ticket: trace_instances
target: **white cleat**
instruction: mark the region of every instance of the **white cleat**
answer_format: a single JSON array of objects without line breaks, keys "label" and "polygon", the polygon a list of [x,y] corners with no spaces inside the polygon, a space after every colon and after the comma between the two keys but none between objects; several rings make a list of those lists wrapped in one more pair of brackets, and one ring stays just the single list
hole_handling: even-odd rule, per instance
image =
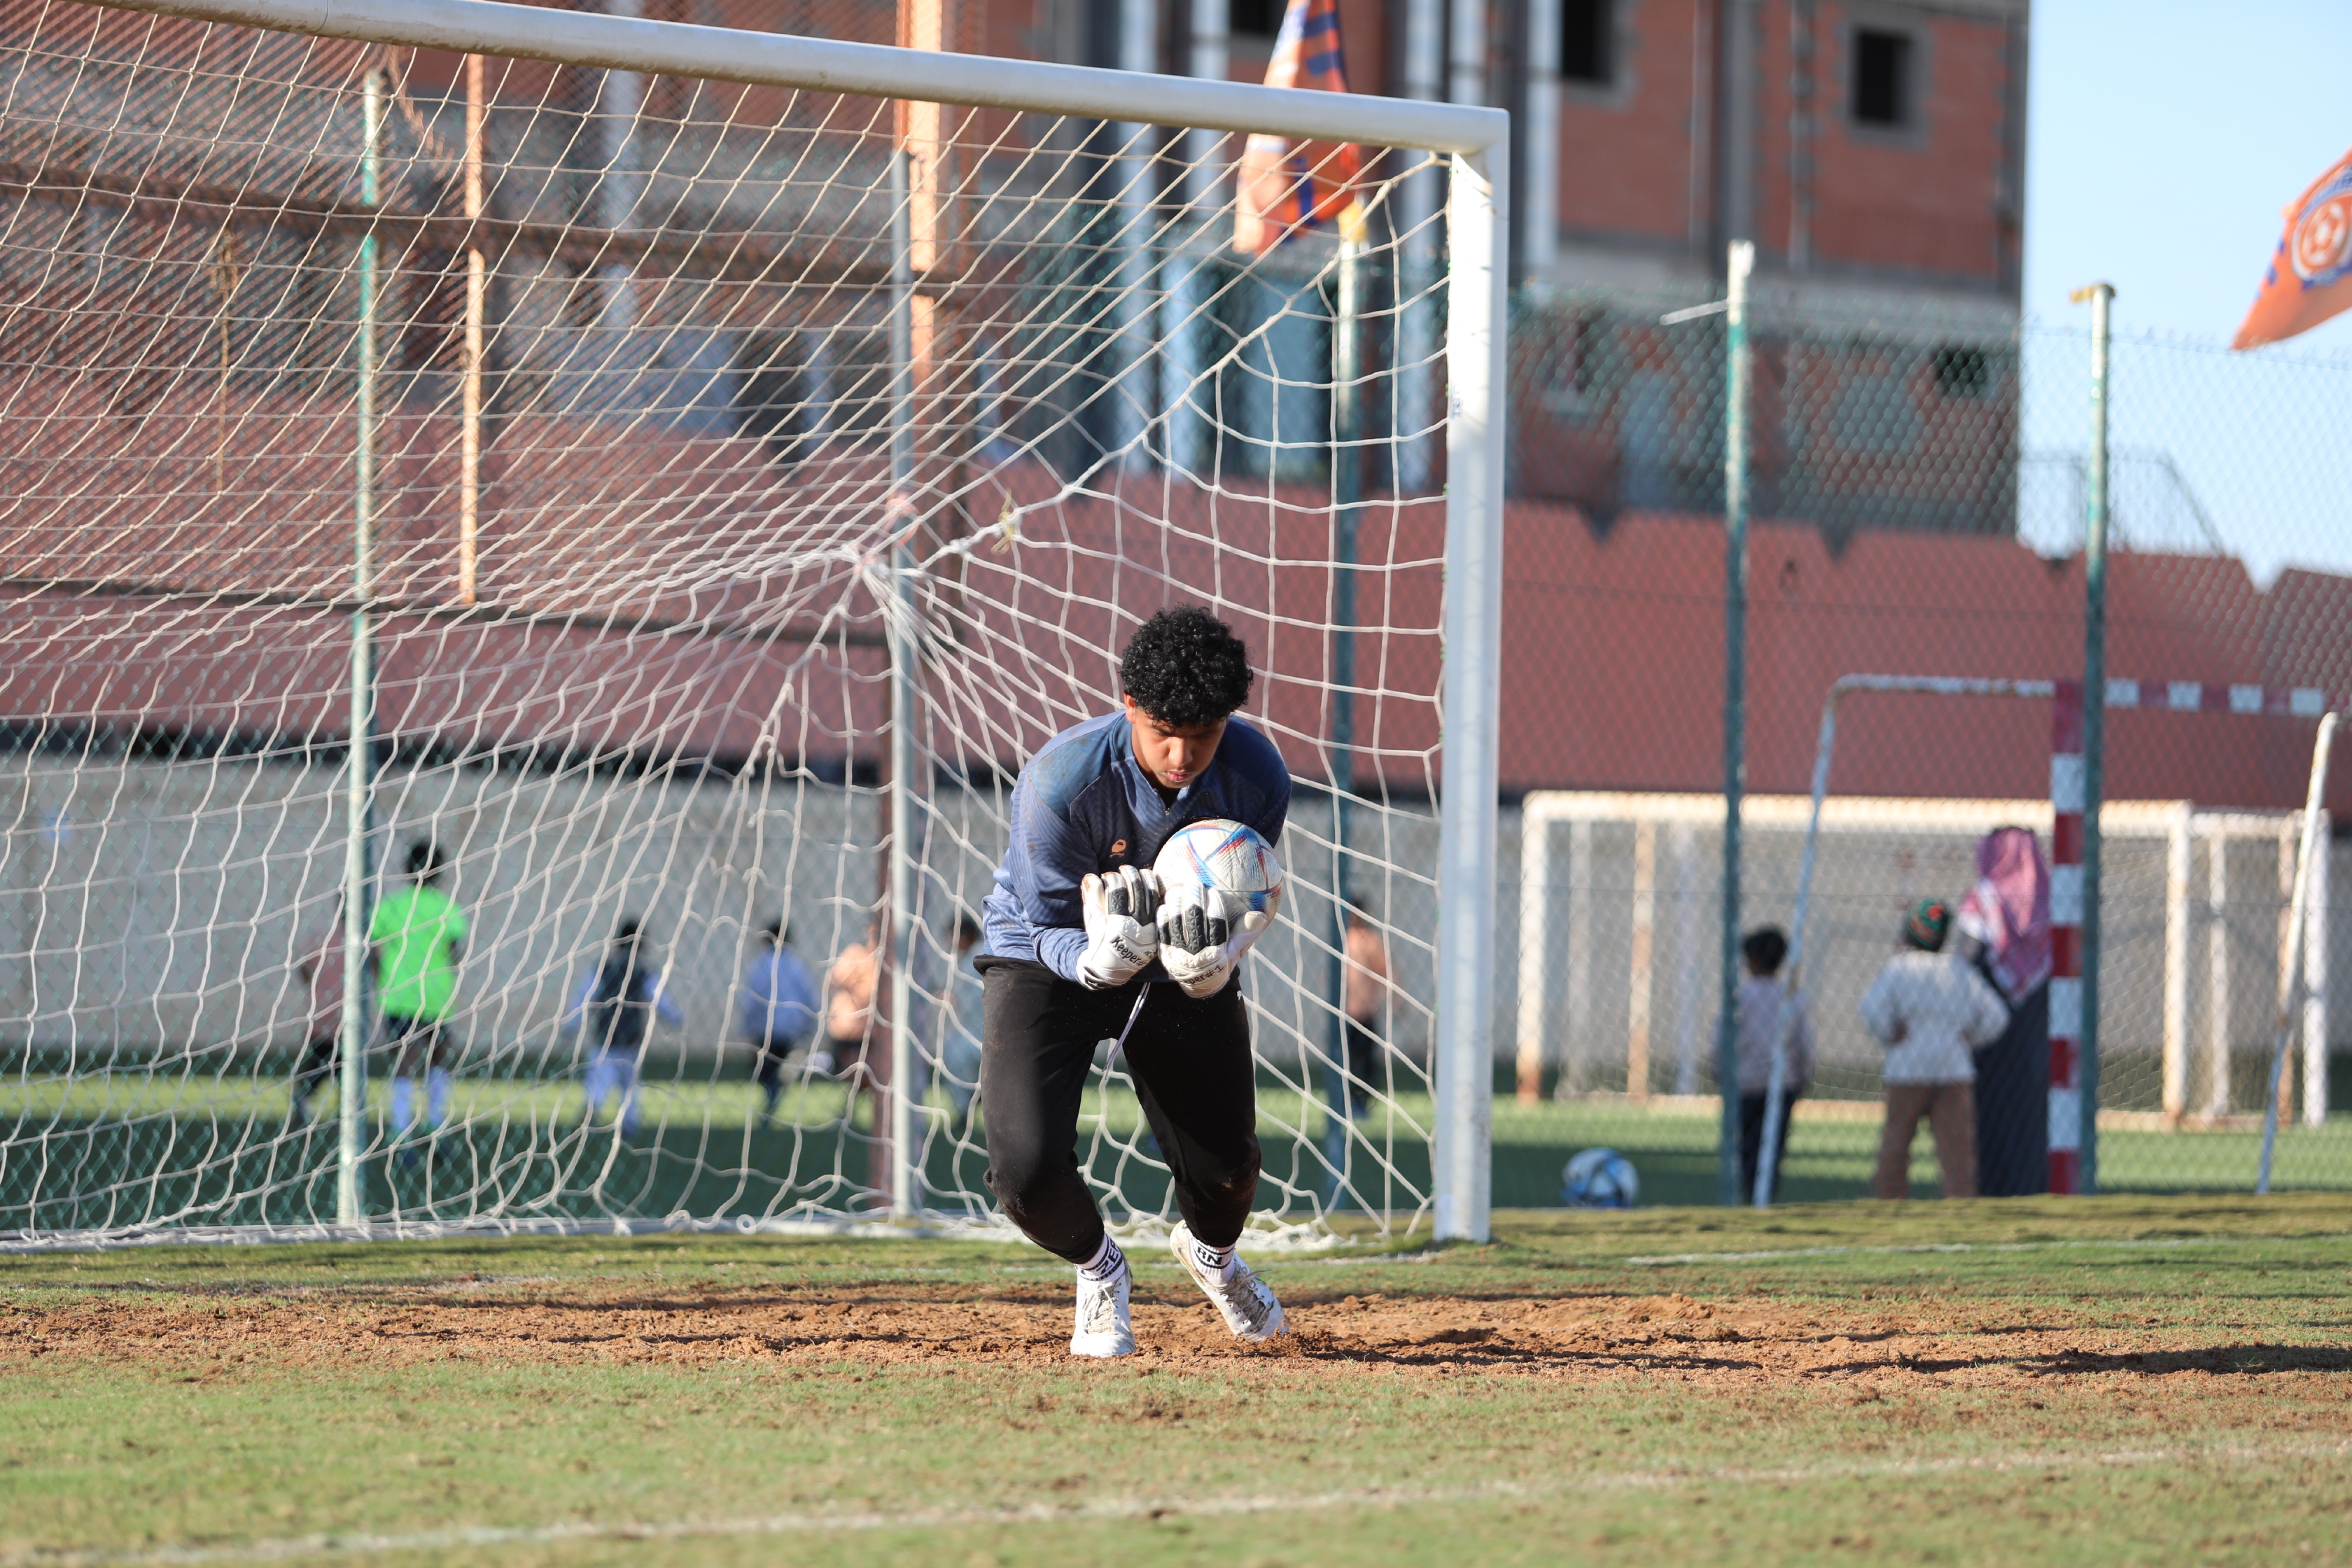
[{"label": "white cleat", "polygon": [[1118,1273],[1108,1281],[1092,1281],[1082,1273],[1077,1276],[1076,1318],[1070,1350],[1072,1355],[1095,1358],[1109,1358],[1133,1354],[1136,1350],[1130,1315],[1131,1271],[1123,1259]]},{"label": "white cleat", "polygon": [[1197,1244],[1187,1225],[1179,1222],[1171,1237],[1171,1249],[1222,1316],[1232,1333],[1246,1342],[1260,1342],[1280,1337],[1287,1331],[1283,1309],[1272,1291],[1235,1253],[1219,1272],[1205,1265],[1198,1256]]}]

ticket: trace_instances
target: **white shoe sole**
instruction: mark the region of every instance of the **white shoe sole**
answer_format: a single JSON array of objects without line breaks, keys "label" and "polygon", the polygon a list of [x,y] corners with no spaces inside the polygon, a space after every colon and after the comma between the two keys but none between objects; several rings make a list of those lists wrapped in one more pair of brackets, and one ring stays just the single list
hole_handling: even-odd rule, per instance
[{"label": "white shoe sole", "polygon": [[[1105,1331],[1074,1331],[1069,1348],[1072,1356],[1094,1359],[1109,1359],[1133,1354],[1137,1349],[1129,1323],[1122,1323],[1118,1329]],[[1131,1269],[1118,1284],[1131,1289]]]},{"label": "white shoe sole", "polygon": [[1260,1279],[1255,1282],[1265,1290],[1273,1309],[1264,1327],[1254,1331],[1244,1322],[1237,1327],[1214,1282],[1203,1278],[1192,1255],[1194,1239],[1187,1226],[1180,1221],[1171,1235],[1171,1250],[1189,1276],[1202,1290],[1232,1334],[1245,1342],[1263,1343],[1287,1335],[1286,1320],[1280,1303]]}]

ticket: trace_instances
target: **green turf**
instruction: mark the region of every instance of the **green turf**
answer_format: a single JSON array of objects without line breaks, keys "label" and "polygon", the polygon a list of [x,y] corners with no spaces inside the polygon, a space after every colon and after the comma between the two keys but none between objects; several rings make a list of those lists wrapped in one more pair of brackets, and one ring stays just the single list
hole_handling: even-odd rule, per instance
[{"label": "green turf", "polygon": [[[583,1219],[763,1216],[853,1205],[876,1177],[866,1107],[844,1137],[845,1089],[826,1082],[791,1090],[773,1127],[759,1124],[756,1090],[744,1081],[653,1082],[644,1089],[642,1132],[624,1142],[604,1129],[582,1134],[576,1086],[481,1078],[458,1080],[456,1129],[415,1163],[385,1157],[381,1084],[370,1105],[373,1150],[362,1167],[369,1214],[379,1218],[458,1220],[492,1211],[505,1217]],[[23,1079],[0,1086],[0,1231],[90,1229],[170,1222],[295,1225],[330,1221],[335,1213],[335,1133],[331,1124],[288,1130],[284,1079],[126,1074],[77,1080]],[[1603,1144],[1626,1152],[1639,1170],[1644,1205],[1708,1204],[1717,1195],[1716,1119],[1605,1099],[1522,1104],[1501,1097],[1494,1107],[1494,1199],[1499,1206],[1555,1205],[1562,1164],[1578,1150]],[[2109,1131],[2101,1134],[2101,1182],[2107,1191],[2250,1192],[2261,1141],[2256,1131]],[[1434,1121],[1427,1096],[1402,1095],[1355,1127],[1349,1173],[1361,1200],[1410,1224],[1431,1184],[1426,1130]],[[1328,1127],[1321,1104],[1294,1087],[1260,1085],[1260,1126],[1267,1173],[1261,1205],[1303,1211],[1328,1182],[1317,1152]],[[1798,1121],[1784,1173],[1784,1197],[1798,1203],[1859,1197],[1866,1189],[1879,1131],[1875,1121]],[[1091,1093],[1082,1126],[1096,1178],[1137,1213],[1156,1212],[1165,1198],[1165,1173],[1135,1157],[1142,1120],[1131,1092]],[[2281,1131],[2274,1177],[2278,1190],[2352,1190],[2352,1116]],[[984,1135],[958,1144],[934,1132],[924,1161],[933,1205],[952,1209],[983,1190]],[[1929,1196],[1937,1185],[1931,1142],[1923,1134],[1913,1149],[1913,1194]]]},{"label": "green turf", "polygon": [[[413,1540],[388,1561],[497,1563],[1340,1563],[2300,1562],[2336,1558],[2352,1509],[2352,1202],[2322,1194],[2258,1202],[2138,1198],[1500,1216],[1497,1245],[1403,1256],[1374,1250],[1269,1258],[1267,1274],[1305,1313],[1349,1293],[1498,1299],[1681,1293],[1853,1314],[1927,1303],[1992,1322],[2113,1323],[2112,1352],[2021,1363],[2031,1384],[1987,1389],[1921,1371],[1864,1403],[1843,1383],[1685,1384],[1674,1372],[1571,1382],[1510,1374],[1221,1363],[781,1367],[754,1356],[693,1364],[547,1367],[460,1358],[392,1370],[259,1353],[226,1338],[214,1356],[67,1362],[11,1354],[0,1381],[0,1557],[214,1546],[233,1561],[256,1543],[476,1530],[514,1536]],[[182,1307],[212,1300],[369,1300],[470,1276],[541,1300],[617,1289],[651,1299],[816,1287],[879,1300],[908,1282],[988,1292],[1058,1284],[1059,1272],[1025,1247],[659,1237],[635,1239],[145,1249],[0,1258],[0,1328],[58,1308]],[[2131,1351],[2147,1331],[2220,1358],[2221,1376]],[[1146,1289],[1172,1289],[1172,1271],[1147,1267]]]}]

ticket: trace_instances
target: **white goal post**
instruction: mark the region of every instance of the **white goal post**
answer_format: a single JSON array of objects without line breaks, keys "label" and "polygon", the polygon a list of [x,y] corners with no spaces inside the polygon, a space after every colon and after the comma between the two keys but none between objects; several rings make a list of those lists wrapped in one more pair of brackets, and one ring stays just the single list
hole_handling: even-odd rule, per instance
[{"label": "white goal post", "polygon": [[[241,1224],[362,1234],[653,1220],[748,1226],[813,1215],[973,1216],[989,1208],[943,1045],[957,922],[977,909],[1019,748],[1103,705],[1122,626],[1181,597],[1251,617],[1266,719],[1301,785],[1285,852],[1298,892],[1252,971],[1262,1070],[1297,1089],[1276,1225],[1381,1205],[1327,1148],[1353,1146],[1441,1240],[1488,1235],[1509,116],[1485,108],[1150,75],[470,0],[137,0],[57,8],[7,44],[25,117],[84,115],[58,144],[149,160],[131,174],[61,164],[7,195],[21,205],[84,191],[143,221],[180,222],[170,181],[210,160],[233,176],[185,192],[207,249],[177,234],[129,274],[98,246],[86,305],[49,304],[60,343],[104,341],[121,455],[53,472],[40,436],[0,420],[30,542],[5,584],[48,618],[17,637],[48,661],[0,675],[24,776],[0,870],[0,980],[39,1001],[14,1049],[41,1063],[0,1128],[1,1230],[117,1235]],[[825,1122],[782,1122],[791,1170],[764,1199],[741,1196],[766,1121],[684,1125],[677,1147],[594,1143],[603,1073],[625,1134],[637,1066],[586,1060],[581,1009],[647,906],[682,952],[663,984],[714,1035],[764,918],[825,918],[842,952],[863,952],[867,1078],[791,1087]],[[1220,137],[1147,139],[1146,126],[1391,149],[1444,160],[1443,257],[1417,299],[1400,264],[1381,328],[1401,346],[1444,312],[1440,406],[1391,409],[1397,449],[1443,428],[1443,500],[1391,453],[1396,495],[1360,496],[1337,477],[1357,384],[1354,303],[1335,304],[1320,367],[1281,335],[1360,283],[1352,238],[1258,277],[1210,232],[1234,206]],[[404,836],[470,854],[459,891],[510,911],[467,943],[475,1035],[519,1087],[451,1110],[463,1176],[422,1165],[369,1089],[371,919]],[[331,902],[345,932],[332,1217],[316,1209],[300,1075],[284,1127],[257,1131],[291,1044],[281,952]],[[397,49],[626,77],[581,110],[551,71],[492,161],[539,205],[504,217],[484,206],[481,105],[422,101],[387,65]],[[233,31],[149,44],[80,20],[113,12],[364,46],[311,81],[286,50],[251,68],[293,103],[234,163],[141,75],[236,96],[267,40]],[[1394,1074],[1352,1131],[1344,1094],[1321,1110],[1349,919],[1370,918],[1394,954]],[[812,95],[733,163],[686,164],[745,127],[673,110],[680,169],[637,162],[627,131],[656,78]],[[173,889],[159,936],[151,969],[99,999],[58,935],[137,907],[142,878]],[[482,298],[504,287],[537,390],[502,411],[541,469],[501,480],[489,459]],[[943,205],[1011,211],[968,248],[1000,267],[983,321],[947,326]],[[1017,145],[1000,121],[965,121],[967,162],[1013,167],[958,194],[929,184],[942,106],[1048,118],[1055,142]],[[304,639],[282,669],[221,662],[181,701],[150,670],[170,647],[194,664],[271,617]],[[138,521],[69,552],[64,496],[135,458]],[[88,1180],[39,1173],[11,1142],[113,1116],[123,1132]],[[78,47],[161,106],[90,134]],[[159,332],[121,363],[158,279],[209,302],[188,341]],[[1207,257],[1274,302],[1237,326],[1186,290]],[[283,352],[240,324],[264,272],[308,335]],[[134,410],[140,376],[202,391],[177,434]],[[269,581],[237,573],[292,522],[312,553]],[[677,191],[728,215],[730,255],[702,256]],[[1155,1162],[1149,1138],[1103,1111],[1108,1166]],[[510,598],[498,600],[492,489],[509,490]],[[1087,463],[1022,462],[1076,429],[1097,444]],[[471,701],[540,726],[535,752],[464,709]],[[186,1169],[149,1168],[194,1120],[208,1142]],[[1381,211],[1391,256],[1438,241]],[[404,319],[386,291],[400,247],[415,282]],[[1058,421],[1037,436],[1006,412],[1025,398]],[[829,996],[856,993],[858,971],[817,964]],[[107,1078],[137,1047],[139,1089],[119,1096]],[[554,1110],[556,1081],[586,1085],[587,1113]],[[720,733],[743,739],[723,769],[696,761]],[[1221,352],[1162,336],[1230,326]],[[276,224],[290,216],[310,237],[289,262]],[[1398,387],[1427,387],[1432,365],[1393,365]],[[1412,174],[1364,177],[1370,207]],[[806,299],[747,310],[742,300],[795,287]],[[774,340],[809,341],[785,381]],[[40,386],[79,418],[89,392]]]},{"label": "white goal post", "polygon": [[[1715,889],[1701,872],[1719,843],[1722,805],[1719,795],[1547,791],[1526,796],[1522,808],[1516,1042],[1522,1078],[1580,1067],[1593,1081],[1567,1090],[1613,1092],[1621,1071],[1632,1096],[1690,1095],[1711,1089]],[[2149,1035],[2151,1064],[2160,1062],[2163,1109],[2188,1121],[2235,1114],[2227,1070],[2233,1018],[2242,1037],[2250,997],[2268,994],[2276,966],[2250,965],[2228,939],[2231,924],[2263,928],[2262,910],[2275,902],[2274,931],[2283,937],[2299,827],[2299,813],[2201,810],[2187,801],[2107,801],[2102,826],[2133,878],[2161,896],[2161,918],[2110,943],[2110,956],[2146,994],[2131,1004],[2135,1032]],[[2047,840],[2052,816],[2048,800],[1830,796],[1819,822],[1820,851],[1839,910],[1833,955],[1815,942],[1809,993],[1859,995],[1906,898],[1963,890],[1974,842],[1997,826],[2027,826]],[[1811,806],[1804,795],[1748,795],[1742,806],[1758,920],[1785,921],[1793,895]],[[1828,1090],[1841,1096],[1870,1093],[1869,1056],[1832,1053]],[[2323,935],[2326,868],[2315,865],[2314,932]],[[2325,1039],[2326,997],[2312,996],[2308,1041]]]}]

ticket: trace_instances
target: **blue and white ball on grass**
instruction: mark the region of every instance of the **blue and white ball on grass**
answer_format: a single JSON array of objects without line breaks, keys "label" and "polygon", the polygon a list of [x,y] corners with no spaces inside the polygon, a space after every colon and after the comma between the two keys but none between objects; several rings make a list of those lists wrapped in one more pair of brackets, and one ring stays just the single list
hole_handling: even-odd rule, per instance
[{"label": "blue and white ball on grass", "polygon": [[[1154,863],[1154,872],[1161,885],[1163,900],[1181,901],[1180,888],[1234,895],[1250,910],[1272,916],[1279,906],[1286,873],[1274,848],[1263,837],[1244,824],[1221,818],[1188,824],[1165,841]],[[1224,900],[1202,900],[1214,906]]]},{"label": "blue and white ball on grass", "polygon": [[1638,1175],[1633,1163],[1620,1152],[1604,1147],[1581,1151],[1569,1161],[1562,1174],[1561,1201],[1570,1206],[1591,1208],[1630,1208],[1638,1201]]}]

